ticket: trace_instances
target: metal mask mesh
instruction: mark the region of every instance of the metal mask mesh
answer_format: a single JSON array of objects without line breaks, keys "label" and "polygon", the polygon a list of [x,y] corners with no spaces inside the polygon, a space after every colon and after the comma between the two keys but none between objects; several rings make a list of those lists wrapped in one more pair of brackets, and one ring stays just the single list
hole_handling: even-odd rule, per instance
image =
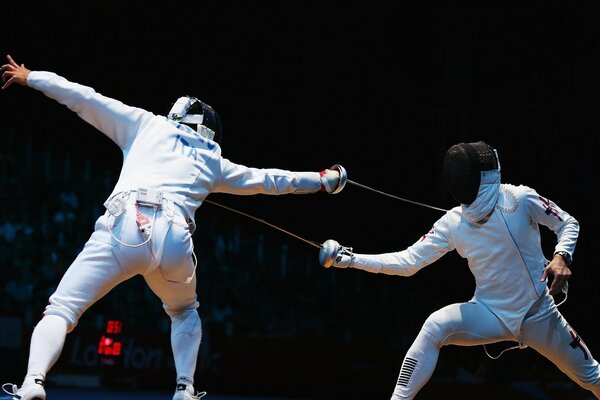
[{"label": "metal mask mesh", "polygon": [[445,181],[448,189],[453,198],[461,204],[470,204],[476,199],[479,189],[481,173],[483,171],[493,170],[498,168],[498,161],[495,153],[492,147],[482,141],[470,143],[461,143],[451,146],[446,153],[443,164]]}]

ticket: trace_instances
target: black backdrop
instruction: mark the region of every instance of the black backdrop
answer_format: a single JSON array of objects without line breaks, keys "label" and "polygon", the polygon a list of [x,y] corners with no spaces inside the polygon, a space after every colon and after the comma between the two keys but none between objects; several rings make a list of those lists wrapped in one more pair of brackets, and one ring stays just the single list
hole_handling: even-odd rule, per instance
[{"label": "black backdrop", "polygon": [[[593,250],[597,232],[597,163],[600,93],[600,4],[590,1],[542,1],[246,2],[222,1],[172,2],[158,7],[141,2],[93,1],[80,5],[59,2],[48,5],[38,2],[4,4],[0,28],[2,57],[8,53],[31,69],[50,70],[130,104],[164,114],[178,96],[189,93],[205,100],[220,113],[224,123],[223,155],[236,162],[257,167],[277,167],[295,170],[320,170],[338,162],[347,169],[350,179],[391,194],[443,208],[455,205],[442,184],[441,161],[445,150],[455,142],[485,140],[499,149],[504,182],[530,185],[574,215],[581,222],[581,235],[573,266],[572,292],[563,310],[592,348],[597,347],[593,292],[598,274]],[[332,237],[362,253],[400,250],[417,240],[441,214],[437,211],[419,207],[350,186],[336,196],[247,197],[215,195],[210,198],[262,218],[319,243]],[[59,105],[19,86],[0,93],[3,125],[26,127],[37,143],[50,143],[79,159],[117,170],[122,157],[115,145]],[[419,291],[433,307],[468,298],[474,283],[464,263],[451,255],[397,286]],[[318,250],[287,237],[294,248],[314,255],[316,269]],[[229,218],[226,213],[206,204],[199,212]],[[268,232],[271,228],[246,220],[251,229]]]}]

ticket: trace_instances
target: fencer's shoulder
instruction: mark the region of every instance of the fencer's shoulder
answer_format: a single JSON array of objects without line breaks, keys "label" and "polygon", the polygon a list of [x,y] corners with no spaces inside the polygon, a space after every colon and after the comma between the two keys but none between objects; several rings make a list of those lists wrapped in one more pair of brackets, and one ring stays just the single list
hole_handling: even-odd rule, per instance
[{"label": "fencer's shoulder", "polygon": [[436,221],[436,225],[442,225],[451,229],[459,225],[463,219],[461,215],[462,215],[462,208],[459,204],[459,206],[454,207],[446,212],[443,216]]},{"label": "fencer's shoulder", "polygon": [[525,205],[529,202],[538,199],[539,195],[537,193],[532,187],[523,184],[515,185],[506,183],[502,183],[500,187],[497,205],[499,209],[506,213],[511,213],[519,209],[521,205]]},{"label": "fencer's shoulder", "polygon": [[507,183],[503,183],[500,187],[500,194],[507,193],[511,194],[518,199],[524,198],[537,193],[532,187],[523,184],[515,185]]},{"label": "fencer's shoulder", "polygon": [[460,217],[460,215],[462,212],[462,207],[459,205],[448,210],[446,213],[442,218],[447,218]]}]

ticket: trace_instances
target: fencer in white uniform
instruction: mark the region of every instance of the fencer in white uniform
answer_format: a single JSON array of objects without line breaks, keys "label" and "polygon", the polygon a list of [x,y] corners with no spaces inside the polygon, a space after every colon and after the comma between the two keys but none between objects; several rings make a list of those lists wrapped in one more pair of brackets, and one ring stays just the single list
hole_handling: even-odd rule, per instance
[{"label": "fencer in white uniform", "polygon": [[107,97],[86,86],[72,82],[52,72],[28,70],[8,56],[8,63],[2,66],[3,90],[14,83],[33,88],[64,105],[107,136],[122,150],[123,162],[118,181],[105,203],[106,212],[97,219],[94,231],[81,252],[65,273],[32,334],[27,372],[21,386],[6,384],[4,390],[18,400],[45,399],[44,380],[61,353],[67,333],[72,331],[85,311],[120,283],[136,275],[143,276],[149,287],[162,301],[164,309],[171,319],[171,342],[177,378],[174,400],[197,400],[205,394],[194,389],[194,377],[202,332],[196,291],[195,260],[192,238],[195,212],[210,193],[227,193],[239,195],[265,194],[269,195],[302,194],[321,192],[337,193],[345,186],[345,169],[337,164],[320,172],[295,172],[279,169],[259,169],[233,163],[221,155],[221,149],[216,139],[222,131],[220,117],[209,105],[193,97],[184,96],[176,101],[168,116],[160,116]]},{"label": "fencer in white uniform", "polygon": [[[324,243],[319,255],[323,267],[354,268],[373,273],[410,276],[454,250],[467,261],[476,285],[473,297],[467,302],[448,305],[430,315],[406,354],[391,399],[413,399],[433,374],[441,347],[447,345],[471,346],[489,344],[502,341],[513,341],[520,347],[528,346],[547,358],[576,383],[600,398],[600,368],[582,339],[561,314],[552,296],[566,289],[571,272],[569,268],[579,232],[578,221],[552,201],[526,186],[502,184],[497,151],[484,142],[454,144],[447,152],[444,161],[445,180],[452,196],[460,203],[435,222],[432,229],[405,250],[381,254],[359,254],[331,239]],[[557,240],[551,262],[545,258],[541,247],[540,224],[556,233]],[[554,275],[549,289],[548,275]]]}]

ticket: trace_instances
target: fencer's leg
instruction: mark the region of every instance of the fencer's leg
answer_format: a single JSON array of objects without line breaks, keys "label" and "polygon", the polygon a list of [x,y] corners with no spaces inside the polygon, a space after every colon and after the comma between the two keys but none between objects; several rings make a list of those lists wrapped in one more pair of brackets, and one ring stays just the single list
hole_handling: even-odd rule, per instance
[{"label": "fencer's leg", "polygon": [[579,335],[568,323],[556,307],[550,295],[545,299],[547,307],[539,307],[542,311],[526,319],[523,324],[522,331],[522,341],[552,362],[573,381],[583,388],[588,390],[600,400],[600,365],[593,356],[583,340]]},{"label": "fencer's leg", "polygon": [[196,308],[192,308],[173,313],[170,313],[171,321],[171,343],[177,375],[177,384],[193,385],[198,353],[202,337],[202,327],[200,318]]},{"label": "fencer's leg", "polygon": [[164,244],[164,248],[159,266],[155,269],[144,274],[144,278],[151,289],[162,301],[164,309],[171,319],[171,342],[177,377],[177,386],[184,385],[192,392],[190,385],[193,385],[199,349],[202,337],[202,327],[200,317],[197,310],[198,305],[196,290],[196,277],[193,273],[195,266],[193,251],[193,244],[187,223],[182,219],[181,224],[174,221],[169,228]]},{"label": "fencer's leg", "polygon": [[163,302],[163,307],[171,319],[171,342],[177,376],[177,384],[193,384],[198,354],[202,336],[201,320],[197,311],[198,303],[196,297],[196,278],[194,277],[190,283],[176,283],[165,280],[162,272],[158,269],[145,274],[144,278],[151,289]]},{"label": "fencer's leg", "polygon": [[441,346],[441,342],[431,335],[426,330],[422,329],[409,349],[404,358],[396,385],[391,400],[412,399],[428,381],[432,375],[436,366]]},{"label": "fencer's leg", "polygon": [[36,326],[31,337],[30,349],[27,373],[25,380],[35,378],[45,380],[46,375],[58,359],[62,351],[67,333],[68,324],[66,319],[57,315],[45,315]]},{"label": "fencer's leg", "polygon": [[104,233],[101,224],[97,224],[95,231],[85,246],[64,274],[55,291],[51,296],[44,312],[44,316],[36,326],[31,336],[30,351],[26,379],[32,376],[46,376],[59,357],[62,351],[67,333],[73,330],[82,314],[93,304],[118,284],[134,275],[135,271],[125,272],[123,264],[119,264],[115,259],[112,246],[107,241],[108,235]]},{"label": "fencer's leg", "polygon": [[433,313],[427,318],[415,340],[407,352],[403,361],[399,375],[391,400],[414,399],[417,394],[430,379],[434,371],[438,360],[441,347],[447,345],[473,346],[506,340],[512,336],[493,314],[481,304],[474,302],[468,302],[449,305]]}]

